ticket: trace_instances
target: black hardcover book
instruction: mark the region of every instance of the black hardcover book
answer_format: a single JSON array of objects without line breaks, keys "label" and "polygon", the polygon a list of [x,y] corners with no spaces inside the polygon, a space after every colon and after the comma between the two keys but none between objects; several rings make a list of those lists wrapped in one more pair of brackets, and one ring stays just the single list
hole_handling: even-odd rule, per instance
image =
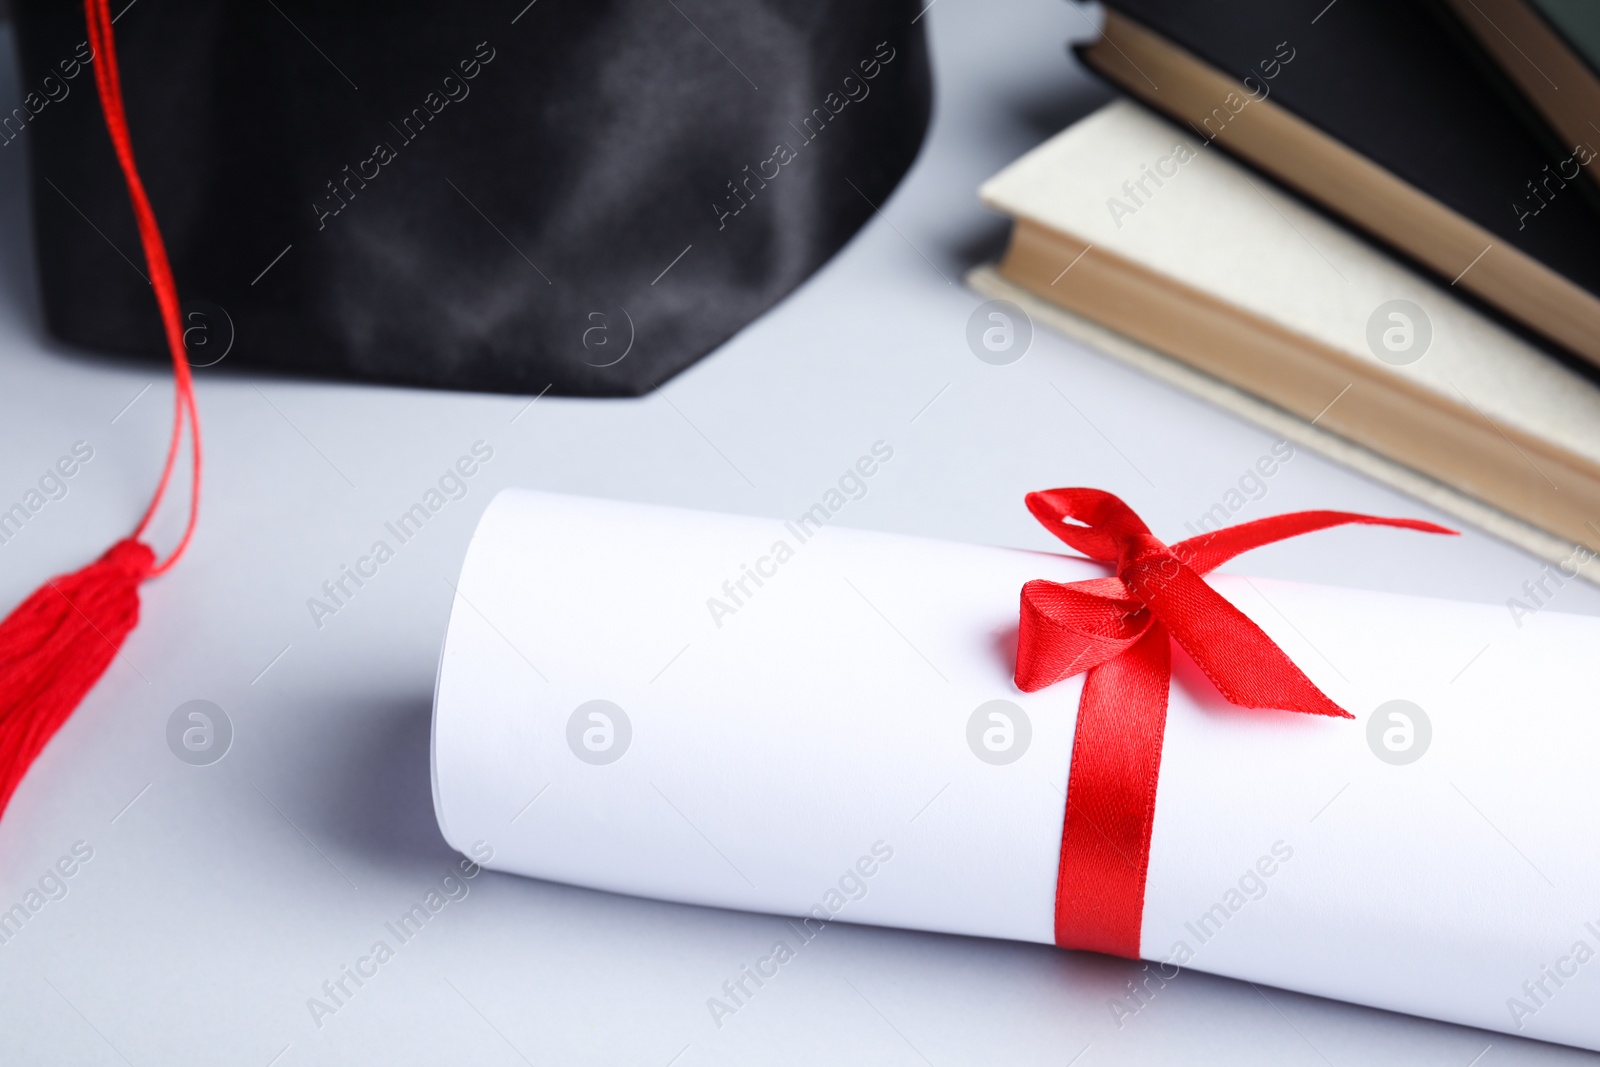
[{"label": "black hardcover book", "polygon": [[[1534,136],[1559,159],[1573,155],[1580,144],[1593,154],[1600,146],[1600,78],[1593,56],[1600,56],[1600,4],[1586,0],[1422,0],[1457,40]],[[1584,166],[1585,178],[1574,184],[1588,196],[1591,207],[1600,211],[1600,168]]]},{"label": "black hardcover book", "polygon": [[[1084,60],[1139,98],[1277,177],[1298,192],[1506,313],[1594,361],[1600,361],[1600,344],[1589,342],[1600,315],[1600,215],[1589,204],[1581,175],[1595,155],[1582,147],[1562,156],[1531,131],[1458,41],[1420,0],[1109,0],[1106,36],[1079,49]],[[1407,228],[1417,200],[1391,180],[1318,184],[1320,150],[1306,151],[1311,138],[1284,133],[1292,123],[1262,121],[1275,108],[1340,143],[1446,210]],[[1247,98],[1229,104],[1207,97],[1216,87],[1198,75],[1194,60],[1244,87]],[[1489,272],[1472,260],[1474,241],[1485,261],[1500,260]]]}]

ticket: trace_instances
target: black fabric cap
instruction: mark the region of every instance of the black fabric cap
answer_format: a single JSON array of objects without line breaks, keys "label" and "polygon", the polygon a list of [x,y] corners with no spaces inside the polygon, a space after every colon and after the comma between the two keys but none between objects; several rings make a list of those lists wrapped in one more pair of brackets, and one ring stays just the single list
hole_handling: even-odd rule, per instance
[{"label": "black fabric cap", "polygon": [[[599,396],[640,394],[683,369],[778,301],[833,255],[889,195],[918,152],[931,108],[927,55],[915,3],[838,0],[544,0],[475,5],[444,2],[139,0],[117,20],[116,35],[134,146],[195,332],[190,355],[201,365],[231,341],[227,363],[362,380],[477,390]],[[164,348],[130,210],[95,97],[81,5],[65,0],[16,0],[25,107],[0,121],[0,144],[31,138],[37,246],[48,329],[71,344],[162,358]]]}]

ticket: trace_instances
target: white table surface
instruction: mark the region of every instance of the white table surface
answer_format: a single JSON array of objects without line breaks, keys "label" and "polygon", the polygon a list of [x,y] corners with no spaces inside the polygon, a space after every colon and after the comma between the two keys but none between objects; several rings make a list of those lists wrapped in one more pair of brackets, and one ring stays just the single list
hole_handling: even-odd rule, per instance
[{"label": "white table surface", "polygon": [[[987,543],[1056,548],[1021,505],[1028,489],[1096,485],[1123,495],[1160,534],[1176,539],[1272,447],[1269,435],[1042,329],[1021,362],[998,368],[973,357],[964,329],[980,299],[960,285],[962,271],[997,252],[1007,228],[976,205],[978,182],[1109,96],[1061,48],[1082,17],[1059,0],[942,0],[928,15],[939,95],[930,139],[906,183],[854,242],[800,291],[659,393],[638,401],[527,399],[302,382],[215,369],[198,375],[209,457],[203,523],[188,559],[144,593],[144,619],[107,675],[40,758],[0,824],[0,909],[9,907],[79,840],[94,855],[0,952],[0,1061],[43,1064],[636,1063],[1134,1064],[1481,1064],[1590,1062],[1588,1054],[1189,973],[1119,1029],[1109,1007],[1137,966],[1043,947],[836,925],[719,1029],[705,1002],[779,936],[781,919],[642,901],[485,872],[318,1029],[306,1004],[454,862],[433,820],[428,771],[429,700],[453,579],[477,515],[498,487],[514,485],[769,516],[797,515],[878,438],[896,455],[847,514],[851,525]],[[91,442],[95,459],[0,554],[0,602],[11,606],[49,574],[78,567],[131,527],[153,484],[168,431],[170,383],[158,368],[66,351],[42,335],[32,263],[24,146],[0,149],[0,503],[9,504],[77,440]],[[1261,549],[1234,566],[1249,573],[1503,604],[1543,564],[1473,530],[1457,541],[1345,529]],[[449,506],[319,631],[305,602],[479,438],[496,449],[462,501]],[[1417,503],[1303,452],[1238,517],[1325,507],[1443,519]],[[164,739],[170,713],[192,698],[220,704],[237,732],[227,757],[205,768],[179,762]],[[0,114],[19,99],[8,28],[0,25]],[[1600,613],[1600,590],[1573,583],[1556,595],[1559,610]]]}]

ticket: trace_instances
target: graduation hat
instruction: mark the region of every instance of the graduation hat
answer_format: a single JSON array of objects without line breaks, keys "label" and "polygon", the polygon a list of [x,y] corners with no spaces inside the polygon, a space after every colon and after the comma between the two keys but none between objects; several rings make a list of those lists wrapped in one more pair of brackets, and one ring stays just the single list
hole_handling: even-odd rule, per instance
[{"label": "graduation hat", "polygon": [[[216,362],[340,378],[459,389],[597,396],[640,395],[692,363],[790,292],[840,248],[891,192],[918,152],[931,108],[926,50],[915,4],[842,0],[522,0],[467,9],[443,1],[231,4],[194,0],[139,0],[112,12],[109,0],[14,2],[24,81],[23,105],[0,119],[0,148],[27,135],[32,153],[36,237],[46,325],[67,343],[171,361],[175,385],[172,438],[154,496],[133,532],[84,569],[49,580],[0,622],[0,812],[44,745],[102,675],[139,618],[139,586],[174,566],[195,535],[203,451],[191,367]],[[164,559],[142,538],[181,473],[191,481],[187,525]]]},{"label": "graduation hat", "polygon": [[[581,396],[639,396],[684,369],[781,299],[833,255],[890,194],[920,148],[931,104],[926,52],[916,3],[850,0],[510,0],[486,5],[433,0],[219,4],[211,0],[138,0],[115,24],[129,117],[143,175],[188,309],[207,316],[215,348],[232,336],[226,364],[426,387]],[[162,356],[162,331],[133,250],[137,241],[120,173],[84,81],[86,37],[81,11],[62,0],[14,0],[24,84],[39,110],[30,125],[38,254],[46,324],[59,339],[98,350]]]}]

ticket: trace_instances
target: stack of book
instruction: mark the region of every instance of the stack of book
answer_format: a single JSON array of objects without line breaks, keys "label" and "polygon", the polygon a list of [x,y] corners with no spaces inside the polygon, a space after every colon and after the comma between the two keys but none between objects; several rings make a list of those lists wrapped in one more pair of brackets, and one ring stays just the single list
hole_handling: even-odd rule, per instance
[{"label": "stack of book", "polygon": [[1002,261],[970,276],[979,291],[1015,300],[1040,319],[1564,566],[1600,579],[1600,256],[1600,4],[1568,0],[1109,0],[1101,35],[1077,49],[1084,63],[1128,93],[1021,158],[982,187],[983,202],[1015,220]]}]

